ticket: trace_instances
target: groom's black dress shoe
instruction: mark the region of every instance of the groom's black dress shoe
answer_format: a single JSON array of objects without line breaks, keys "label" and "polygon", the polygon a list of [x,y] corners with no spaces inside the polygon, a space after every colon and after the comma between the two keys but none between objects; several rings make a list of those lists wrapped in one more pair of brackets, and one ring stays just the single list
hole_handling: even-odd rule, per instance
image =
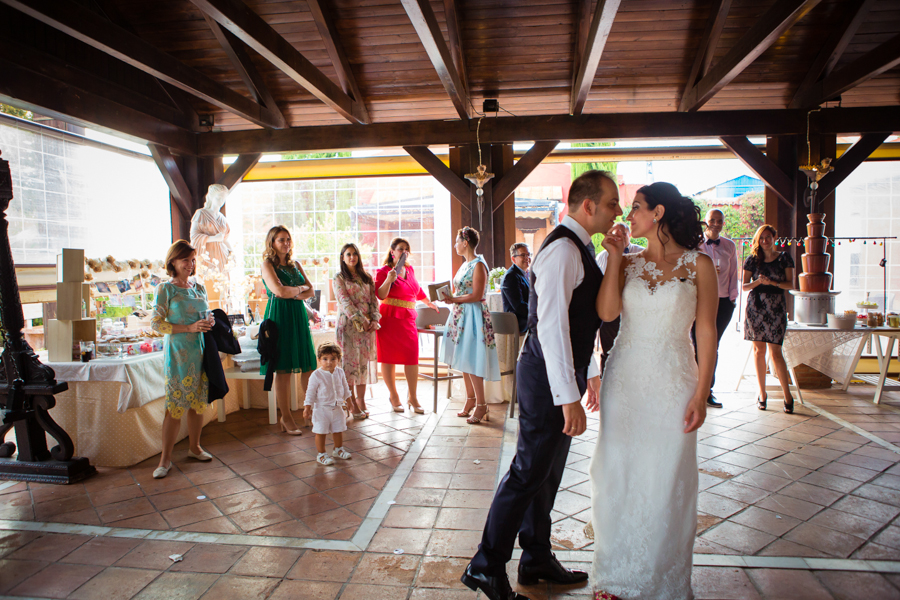
[{"label": "groom's black dress shoe", "polygon": [[520,564],[518,568],[518,584],[527,586],[534,585],[541,580],[563,585],[568,585],[575,584],[587,581],[589,575],[584,571],[568,569],[562,566],[553,554],[549,560],[538,566],[528,566]]},{"label": "groom's black dress shoe", "polygon": [[530,600],[526,597],[513,591],[505,573],[501,576],[497,577],[493,577],[472,571],[471,563],[469,564],[465,572],[461,578],[462,583],[474,591],[481,590],[489,600]]},{"label": "groom's black dress shoe", "polygon": [[707,399],[707,405],[711,407],[720,408],[724,407],[723,406],[722,402],[718,402],[714,395],[711,392]]}]

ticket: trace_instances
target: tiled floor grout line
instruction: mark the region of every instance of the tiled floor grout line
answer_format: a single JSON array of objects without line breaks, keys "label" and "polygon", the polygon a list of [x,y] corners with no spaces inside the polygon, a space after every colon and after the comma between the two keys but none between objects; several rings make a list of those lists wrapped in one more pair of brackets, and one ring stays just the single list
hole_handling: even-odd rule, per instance
[{"label": "tiled floor grout line", "polygon": [[2,491],[23,482],[17,481],[8,481],[1,484],[0,485],[0,491]]},{"label": "tiled floor grout line", "polygon": [[[380,493],[353,538],[349,541],[283,537],[279,536],[259,536],[243,534],[223,534],[177,531],[162,531],[63,523],[0,520],[0,530],[21,530],[135,539],[177,541],[212,544],[298,548],[358,552],[363,552],[376,533],[393,501],[431,437],[444,411],[452,400],[444,398],[439,404],[438,413],[432,413],[414,442]],[[10,482],[13,486],[19,482]]]},{"label": "tiled floor grout line", "polygon": [[367,548],[387,514],[390,507],[422,453],[434,432],[444,412],[453,398],[442,398],[439,402],[438,411],[430,415],[426,423],[384,487],[379,494],[351,541],[356,547],[363,551]]},{"label": "tiled floor grout line", "polygon": [[900,447],[897,446],[858,426],[851,423],[808,401],[802,405],[809,408],[818,414],[825,417],[834,422],[872,441],[897,454],[900,454]]}]

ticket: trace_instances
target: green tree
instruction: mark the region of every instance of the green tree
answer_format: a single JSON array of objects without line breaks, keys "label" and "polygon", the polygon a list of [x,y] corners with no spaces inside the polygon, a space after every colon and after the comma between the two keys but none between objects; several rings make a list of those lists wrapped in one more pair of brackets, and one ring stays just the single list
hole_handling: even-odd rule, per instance
[{"label": "green tree", "polygon": [[724,234],[730,238],[752,237],[755,232],[765,221],[765,208],[764,191],[749,192],[739,197],[736,202],[740,208],[727,207],[725,211],[725,221]]},{"label": "green tree", "polygon": [[311,159],[334,158],[350,157],[352,152],[346,151],[342,152],[325,152],[303,153],[289,153],[281,155],[282,160],[300,160]]},{"label": "green tree", "polygon": [[6,114],[24,119],[29,121],[33,120],[33,114],[31,111],[20,109],[4,104],[0,103],[0,113]]}]

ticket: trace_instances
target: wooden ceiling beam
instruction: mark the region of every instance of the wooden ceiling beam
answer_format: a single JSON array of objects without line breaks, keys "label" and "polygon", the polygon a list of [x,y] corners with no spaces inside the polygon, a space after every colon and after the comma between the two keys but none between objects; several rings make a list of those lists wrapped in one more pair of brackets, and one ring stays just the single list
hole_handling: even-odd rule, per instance
[{"label": "wooden ceiling beam", "polygon": [[815,84],[801,102],[803,107],[813,107],[836,98],[846,91],[888,70],[900,65],[900,34],[877,47],[858,59]]},{"label": "wooden ceiling beam", "polygon": [[0,0],[3,3],[36,19],[155,77],[260,126],[269,127],[274,125],[270,113],[257,103],[220,84],[198,71],[184,64],[122,28],[112,24],[101,16],[72,2],[63,0]]},{"label": "wooden ceiling beam", "polygon": [[160,171],[170,191],[171,197],[182,216],[184,220],[190,221],[193,215],[195,202],[188,186],[174,157],[166,147],[152,143],[148,145],[152,157]]},{"label": "wooden ceiling beam", "polygon": [[893,132],[876,132],[862,135],[859,140],[855,143],[837,160],[832,165],[834,170],[826,175],[818,182],[817,195],[818,199],[824,199],[835,191],[836,187],[841,183],[863,162],[871,156]]},{"label": "wooden ceiling beam", "polygon": [[793,208],[794,202],[794,180],[787,175],[758,148],[754,145],[744,136],[724,136],[719,138],[726,147],[752,171],[777,195],[779,199],[789,207]]},{"label": "wooden ceiling beam", "polygon": [[810,100],[809,95],[814,85],[823,77],[829,76],[851,40],[868,14],[875,0],[862,0],[858,5],[849,7],[847,17],[843,22],[844,26],[835,30],[821,49],[803,81],[797,90],[788,108],[809,108],[804,103]]},{"label": "wooden ceiling beam", "polygon": [[458,0],[444,0],[444,11],[448,34],[450,52],[460,80],[464,90],[469,91],[469,86],[465,62],[465,56],[462,37],[462,33],[460,25]]},{"label": "wooden ceiling beam", "polygon": [[584,43],[583,53],[578,59],[578,68],[575,74],[570,99],[570,114],[578,116],[582,113],[600,62],[601,57],[620,4],[621,0],[598,0],[588,33]]},{"label": "wooden ceiling beam", "polygon": [[253,98],[258,103],[264,106],[271,114],[275,122],[272,128],[281,129],[288,127],[283,114],[277,105],[264,79],[242,46],[242,42],[229,32],[225,30],[207,14],[203,12],[203,16],[214,35]]},{"label": "wooden ceiling beam", "polygon": [[817,5],[821,0],[778,0],[738,41],[732,49],[718,62],[711,67],[708,73],[687,92],[678,109],[682,112],[697,111],[724,87],[732,81],[785,33],[789,28]]},{"label": "wooden ceiling beam", "polygon": [[241,154],[226,170],[216,183],[223,185],[230,190],[243,180],[244,177],[255,167],[262,155],[261,153]]},{"label": "wooden ceiling beam", "polygon": [[508,198],[512,196],[516,189],[541,163],[555,148],[559,143],[559,139],[550,141],[538,141],[516,162],[514,166],[497,181],[492,181],[493,207],[493,212],[497,211]]},{"label": "wooden ceiling beam", "polygon": [[349,60],[343,46],[340,41],[340,36],[331,13],[321,0],[306,0],[309,8],[325,46],[344,92],[358,103],[363,122],[368,122],[369,118],[364,100],[352,71]]},{"label": "wooden ceiling beam", "polygon": [[[586,141],[653,138],[786,135],[806,133],[806,111],[786,110],[720,111],[599,114],[572,116],[557,115],[491,118],[482,122],[480,136],[482,143],[502,143],[549,140]],[[378,123],[367,126],[347,125],[291,128],[286,130],[199,133],[200,154],[205,155],[239,154],[253,152],[309,152],[326,150],[476,143],[476,121],[426,121]],[[811,115],[811,122],[818,133],[856,134],[883,131],[900,131],[900,106],[884,107],[842,108],[824,109]]]},{"label": "wooden ceiling beam", "polygon": [[471,211],[471,206],[465,204],[465,200],[469,199],[471,195],[471,189],[470,184],[455,173],[426,146],[404,146],[403,149],[433,177],[450,192],[451,196],[457,199],[467,210]]},{"label": "wooden ceiling beam", "polygon": [[191,2],[297,83],[349,121],[363,124],[368,122],[368,117],[361,102],[350,97],[326,76],[262,18],[240,0],[191,0]]},{"label": "wooden ceiling beam", "polygon": [[[150,100],[83,74],[79,71],[52,63],[33,68],[29,62],[37,57],[33,55],[19,62],[15,52],[6,53],[2,44],[0,48],[0,102],[60,120],[114,135],[123,136],[137,143],[153,142],[170,147],[181,154],[195,155],[197,151],[197,139],[196,134],[169,121],[170,112]],[[178,113],[173,107],[170,113]]]},{"label": "wooden ceiling beam", "polygon": [[421,42],[457,112],[463,120],[468,120],[471,115],[468,93],[459,75],[451,53],[444,39],[429,0],[400,0]]},{"label": "wooden ceiling beam", "polygon": [[689,93],[700,79],[707,74],[733,0],[715,0],[711,9],[704,33],[697,51],[695,58],[679,108],[683,112],[685,108]]}]

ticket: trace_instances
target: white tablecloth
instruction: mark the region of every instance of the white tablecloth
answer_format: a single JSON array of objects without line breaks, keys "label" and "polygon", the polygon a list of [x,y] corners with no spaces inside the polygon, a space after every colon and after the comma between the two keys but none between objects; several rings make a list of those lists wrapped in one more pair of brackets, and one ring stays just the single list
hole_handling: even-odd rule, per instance
[{"label": "white tablecloth", "polygon": [[860,348],[865,342],[870,331],[864,329],[844,330],[831,329],[823,327],[815,327],[799,324],[789,324],[783,345],[783,354],[788,368],[792,369],[801,364],[805,364],[843,384],[853,372],[860,353]]},{"label": "white tablecloth", "polygon": [[86,363],[78,362],[46,363],[55,370],[57,381],[70,382],[70,390],[82,382],[101,382],[120,383],[117,406],[117,412],[122,413],[129,409],[138,408],[164,395],[165,385],[164,375],[163,352],[154,352],[149,354],[119,358],[99,358]]}]

